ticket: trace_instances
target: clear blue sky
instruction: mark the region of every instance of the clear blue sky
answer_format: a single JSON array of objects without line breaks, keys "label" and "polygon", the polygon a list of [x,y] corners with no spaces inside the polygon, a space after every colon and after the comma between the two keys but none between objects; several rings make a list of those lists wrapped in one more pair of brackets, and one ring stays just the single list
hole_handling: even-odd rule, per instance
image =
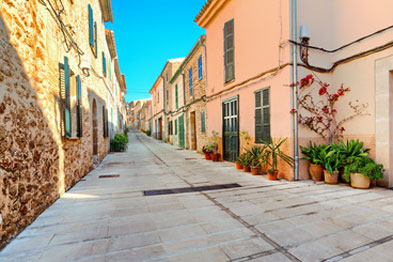
[{"label": "clear blue sky", "polygon": [[162,69],[168,59],[186,56],[197,40],[199,36],[205,33],[193,20],[204,4],[206,0],[190,0],[192,1],[179,0],[163,1],[165,0],[142,1],[133,0],[129,1],[121,0],[112,0],[112,4],[114,16],[114,24],[107,23],[106,27],[114,31],[121,72],[126,76],[127,91],[126,100],[128,102],[138,99],[151,97],[148,93]]}]

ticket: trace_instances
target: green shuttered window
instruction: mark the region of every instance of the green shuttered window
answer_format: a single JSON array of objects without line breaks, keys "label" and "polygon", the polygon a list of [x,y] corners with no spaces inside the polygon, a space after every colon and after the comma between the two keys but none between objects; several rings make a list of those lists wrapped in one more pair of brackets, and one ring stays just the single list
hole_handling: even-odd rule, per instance
[{"label": "green shuttered window", "polygon": [[260,139],[267,142],[270,142],[270,88],[266,88],[259,91],[255,92],[255,143],[261,143]]},{"label": "green shuttered window", "polygon": [[206,133],[206,129],[205,118],[205,111],[201,111],[201,131],[202,133]]},{"label": "green shuttered window", "polygon": [[72,137],[71,136],[71,99],[70,74],[70,70],[69,66],[68,59],[67,57],[64,57],[64,78],[65,98],[65,111],[64,115],[65,123],[65,136],[68,138]]},{"label": "green shuttered window", "polygon": [[98,52],[97,47],[98,49],[97,40],[97,22],[94,22],[94,44],[95,56],[99,55],[98,54]]},{"label": "green shuttered window", "polygon": [[102,52],[102,59],[103,73],[106,78],[107,75],[106,60],[105,53],[106,52]]},{"label": "green shuttered window", "polygon": [[77,87],[77,136],[79,137],[83,137],[83,129],[82,106],[82,92],[81,79],[79,75],[77,77],[76,75]]},{"label": "green shuttered window", "polygon": [[224,24],[224,56],[225,78],[225,82],[228,82],[234,79],[235,79],[234,60],[234,20],[232,19]]},{"label": "green shuttered window", "polygon": [[93,10],[90,4],[88,6],[88,13],[89,31],[89,42],[91,47],[93,47],[95,46],[94,37],[94,31],[95,33],[94,27],[93,14]]},{"label": "green shuttered window", "polygon": [[178,131],[178,129],[177,118],[175,121],[175,135],[177,135]]},{"label": "green shuttered window", "polygon": [[102,109],[103,117],[102,115],[103,119],[103,135],[104,137],[108,137],[109,136],[108,123],[108,111],[105,106],[102,107],[103,111]]},{"label": "green shuttered window", "polygon": [[175,89],[176,103],[176,109],[178,109],[178,86],[176,83]]}]

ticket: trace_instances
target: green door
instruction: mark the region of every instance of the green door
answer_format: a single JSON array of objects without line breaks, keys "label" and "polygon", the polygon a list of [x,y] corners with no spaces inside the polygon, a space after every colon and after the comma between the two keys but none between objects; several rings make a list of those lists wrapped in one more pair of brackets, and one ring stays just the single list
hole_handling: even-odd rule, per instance
[{"label": "green door", "polygon": [[179,118],[179,146],[182,148],[186,147],[185,146],[185,139],[184,134],[185,136],[184,127],[184,115],[181,115]]},{"label": "green door", "polygon": [[223,157],[225,161],[235,162],[238,156],[239,152],[239,133],[238,122],[239,124],[238,117],[238,98],[234,96],[234,98],[224,101],[222,105],[223,111],[223,132],[224,136],[223,141]]}]

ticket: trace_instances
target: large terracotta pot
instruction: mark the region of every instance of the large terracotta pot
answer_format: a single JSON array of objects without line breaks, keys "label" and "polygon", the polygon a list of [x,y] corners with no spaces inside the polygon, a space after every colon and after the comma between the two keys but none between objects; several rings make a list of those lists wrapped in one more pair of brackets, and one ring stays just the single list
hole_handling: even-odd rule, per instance
[{"label": "large terracotta pot", "polygon": [[211,160],[211,154],[209,153],[205,153],[205,159],[207,160]]},{"label": "large terracotta pot", "polygon": [[259,167],[251,167],[251,174],[254,175],[258,175],[259,173],[259,169],[260,171]]},{"label": "large terracotta pot", "polygon": [[324,172],[324,177],[325,183],[330,184],[337,184],[338,182],[338,176],[339,172],[334,170],[332,174],[328,173],[325,169],[323,172]]},{"label": "large terracotta pot", "polygon": [[236,169],[243,169],[243,165],[242,165],[237,162],[236,163]]},{"label": "large terracotta pot", "polygon": [[243,171],[246,172],[251,172],[251,168],[247,166],[243,166]]},{"label": "large terracotta pot", "polygon": [[355,188],[362,189],[366,189],[370,187],[370,178],[369,178],[364,175],[360,173],[350,173],[350,178],[351,186]]},{"label": "large terracotta pot", "polygon": [[312,178],[313,181],[323,181],[323,167],[322,165],[314,164],[310,163],[309,168],[309,173]]},{"label": "large terracotta pot", "polygon": [[271,180],[277,180],[278,178],[278,170],[276,170],[272,172],[268,172],[268,179]]}]

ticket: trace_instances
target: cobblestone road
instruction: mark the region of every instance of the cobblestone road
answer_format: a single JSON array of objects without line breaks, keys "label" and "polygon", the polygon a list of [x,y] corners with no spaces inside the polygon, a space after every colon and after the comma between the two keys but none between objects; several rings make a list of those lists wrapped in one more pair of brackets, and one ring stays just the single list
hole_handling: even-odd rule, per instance
[{"label": "cobblestone road", "polygon": [[[101,165],[87,176],[46,211],[0,253],[0,261],[161,261],[274,261],[393,261],[393,191],[379,188],[368,190],[356,190],[344,185],[335,186],[305,182],[268,181],[265,176],[252,176],[237,170],[230,164],[205,161],[200,154],[176,148],[149,138],[140,133],[131,133],[128,152],[108,155]],[[143,195],[142,190],[185,188],[238,183],[238,188],[148,196]]]}]

